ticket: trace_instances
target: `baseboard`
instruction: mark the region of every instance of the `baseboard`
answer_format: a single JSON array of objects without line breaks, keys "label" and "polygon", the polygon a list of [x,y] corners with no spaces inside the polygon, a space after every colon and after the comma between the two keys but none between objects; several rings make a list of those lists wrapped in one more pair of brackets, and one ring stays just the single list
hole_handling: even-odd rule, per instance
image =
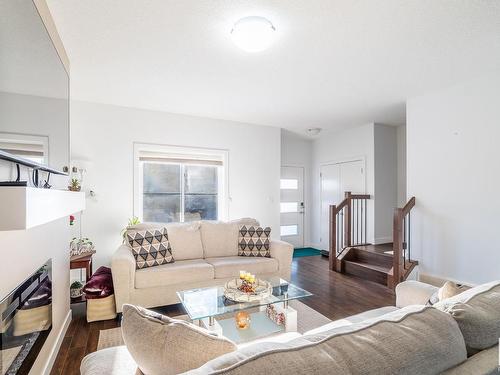
[{"label": "baseboard", "polygon": [[418,280],[425,283],[440,287],[447,281],[451,281],[457,284],[461,284],[469,286],[475,286],[477,284],[464,281],[462,281],[446,277],[427,274],[425,273],[419,273],[419,275]]},{"label": "baseboard", "polygon": [[311,242],[307,244],[308,245],[304,247],[309,247],[317,249],[322,249],[321,246],[321,244],[319,243],[315,243]]},{"label": "baseboard", "polygon": [[56,342],[56,344],[51,351],[49,359],[45,368],[43,372],[44,375],[49,375],[55,362],[57,355],[58,354],[66,333],[72,319],[72,313],[71,308],[67,314],[64,322],[59,332]]},{"label": "baseboard", "polygon": [[375,245],[391,243],[393,242],[393,238],[391,237],[378,237],[380,238],[375,238],[373,244]]}]

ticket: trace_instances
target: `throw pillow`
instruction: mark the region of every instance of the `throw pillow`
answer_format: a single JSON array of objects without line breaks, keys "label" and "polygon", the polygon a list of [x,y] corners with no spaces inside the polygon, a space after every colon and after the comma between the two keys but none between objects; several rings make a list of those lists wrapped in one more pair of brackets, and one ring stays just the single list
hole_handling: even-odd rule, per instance
[{"label": "throw pillow", "polygon": [[186,321],[174,319],[137,306],[125,304],[123,308],[122,331],[123,339],[128,350],[142,372],[149,375],[165,375],[182,373],[199,367],[207,362],[224,354],[235,351],[237,347],[233,342]]},{"label": "throw pillow", "polygon": [[136,261],[136,269],[151,267],[174,262],[174,260],[166,228],[160,229],[151,229],[137,232],[131,231],[127,232],[127,242],[132,251],[133,254]]},{"label": "throw pillow", "polygon": [[271,228],[267,227],[241,225],[239,228],[238,249],[238,256],[263,257],[270,257],[270,238]]},{"label": "throw pillow", "polygon": [[114,291],[112,278],[111,269],[107,267],[101,266],[91,277],[89,281],[84,285],[83,292],[85,293],[86,299],[95,299],[104,298],[114,294]]},{"label": "throw pillow", "polygon": [[427,305],[431,306],[441,301],[459,294],[468,289],[468,287],[463,285],[454,283],[448,280],[444,285],[435,292],[429,299]]},{"label": "throw pillow", "polygon": [[465,291],[453,297],[444,300],[434,305],[434,307],[452,315],[460,328],[466,344],[469,355],[473,355],[478,351],[497,345],[500,334],[500,281],[496,281],[480,285]]}]

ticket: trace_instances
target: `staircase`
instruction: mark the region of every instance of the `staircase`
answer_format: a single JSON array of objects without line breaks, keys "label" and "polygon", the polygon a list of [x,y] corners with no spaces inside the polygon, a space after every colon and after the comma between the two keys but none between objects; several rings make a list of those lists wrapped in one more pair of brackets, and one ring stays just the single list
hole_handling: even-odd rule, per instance
[{"label": "staircase", "polygon": [[394,288],[400,282],[405,280],[417,264],[419,263],[411,258],[411,210],[415,204],[415,198],[410,199],[404,207],[395,209],[394,214],[393,243],[388,244],[374,245],[366,243],[367,224],[367,201],[372,198],[368,195],[352,194],[346,191],[344,200],[337,206],[330,206],[330,245],[329,258],[331,270],[356,276],[366,279]]}]

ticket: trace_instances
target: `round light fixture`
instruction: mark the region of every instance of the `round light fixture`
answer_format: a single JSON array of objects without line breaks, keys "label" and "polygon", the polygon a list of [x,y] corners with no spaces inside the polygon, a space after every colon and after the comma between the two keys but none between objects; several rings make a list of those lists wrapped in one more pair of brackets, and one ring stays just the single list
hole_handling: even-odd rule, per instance
[{"label": "round light fixture", "polygon": [[231,32],[232,39],[236,46],[247,52],[259,52],[268,48],[273,42],[275,38],[276,30],[272,23],[264,17],[256,16],[251,16],[240,19],[235,23]]},{"label": "round light fixture", "polygon": [[320,128],[310,128],[306,130],[307,134],[311,136],[315,136],[319,135],[319,133],[323,130]]}]

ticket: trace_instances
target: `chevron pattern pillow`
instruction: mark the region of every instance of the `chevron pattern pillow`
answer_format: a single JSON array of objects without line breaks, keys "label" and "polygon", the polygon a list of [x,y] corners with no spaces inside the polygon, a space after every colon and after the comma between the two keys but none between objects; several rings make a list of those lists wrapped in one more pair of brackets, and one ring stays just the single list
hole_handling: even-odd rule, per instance
[{"label": "chevron pattern pillow", "polygon": [[269,237],[271,232],[271,227],[266,227],[242,225],[239,228],[238,251],[238,256],[263,257],[270,257],[270,241]]},{"label": "chevron pattern pillow", "polygon": [[133,253],[136,263],[136,269],[141,269],[174,262],[174,260],[170,243],[168,239],[167,229],[165,228],[160,229],[152,229],[141,231],[127,231],[127,242]]}]

